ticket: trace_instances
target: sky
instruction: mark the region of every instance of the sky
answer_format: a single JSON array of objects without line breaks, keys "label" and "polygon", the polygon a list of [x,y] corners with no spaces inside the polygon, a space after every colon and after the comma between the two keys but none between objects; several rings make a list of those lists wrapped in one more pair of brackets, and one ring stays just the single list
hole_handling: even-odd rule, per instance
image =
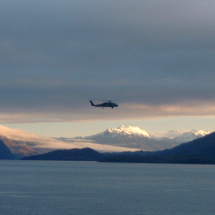
[{"label": "sky", "polygon": [[[215,2],[211,0],[119,0],[60,0],[31,1],[25,0],[2,0],[0,4],[0,119],[1,125],[24,130],[48,137],[66,137],[85,136],[99,132],[107,128],[128,125],[138,126],[149,132],[163,132],[172,129],[200,129],[214,131],[215,107],[215,71]],[[99,109],[90,106],[90,98],[96,103],[101,103],[103,99],[115,101],[120,107],[113,109]]]}]

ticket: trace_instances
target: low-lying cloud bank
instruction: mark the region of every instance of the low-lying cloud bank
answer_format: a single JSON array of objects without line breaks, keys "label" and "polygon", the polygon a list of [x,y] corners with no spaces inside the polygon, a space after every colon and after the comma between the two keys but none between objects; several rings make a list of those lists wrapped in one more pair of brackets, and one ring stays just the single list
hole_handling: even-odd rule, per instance
[{"label": "low-lying cloud bank", "polygon": [[41,137],[33,133],[27,132],[19,129],[15,129],[9,128],[5,126],[0,125],[0,135],[12,140],[24,142],[26,145],[30,146],[35,149],[39,148],[54,149],[66,149],[79,148],[83,148],[87,147],[100,151],[112,151],[116,152],[125,151],[136,151],[140,149],[134,149],[122,147],[113,146],[97,144],[89,141],[90,140],[79,139],[69,141],[71,142],[66,142],[58,140],[54,138]]}]

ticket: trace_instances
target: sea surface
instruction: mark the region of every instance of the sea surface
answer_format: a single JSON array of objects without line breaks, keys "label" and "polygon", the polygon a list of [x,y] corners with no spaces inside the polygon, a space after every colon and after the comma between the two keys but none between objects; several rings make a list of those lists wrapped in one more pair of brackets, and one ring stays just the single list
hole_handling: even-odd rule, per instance
[{"label": "sea surface", "polygon": [[81,162],[43,161],[4,161],[0,160],[0,214],[3,215],[215,215],[215,166],[211,165],[187,165],[165,164],[140,164]]}]

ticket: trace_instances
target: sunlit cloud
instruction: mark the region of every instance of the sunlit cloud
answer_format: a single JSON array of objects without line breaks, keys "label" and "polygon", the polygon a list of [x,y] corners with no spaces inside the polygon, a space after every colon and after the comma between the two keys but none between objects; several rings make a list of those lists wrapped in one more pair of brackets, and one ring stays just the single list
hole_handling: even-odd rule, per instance
[{"label": "sunlit cloud", "polygon": [[30,142],[32,141],[33,142],[41,139],[40,138],[38,135],[28,132],[26,132],[20,129],[16,129],[5,127],[7,126],[0,125],[0,135],[4,136],[10,139],[12,139],[18,141],[26,141],[26,140]]},{"label": "sunlit cloud", "polygon": [[48,150],[63,149],[83,148],[87,147],[100,151],[112,151],[116,152],[125,151],[136,151],[140,149],[129,149],[131,148],[113,146],[97,144],[91,141],[82,139],[78,139],[72,140],[69,142],[60,141],[60,140],[54,138],[42,137],[33,133],[27,132],[19,129],[15,129],[9,128],[5,126],[0,125],[0,135],[16,141],[20,141],[25,143],[25,144],[30,146],[35,149],[39,148],[50,149]]},{"label": "sunlit cloud", "polygon": [[13,112],[9,114],[8,113],[0,114],[0,122],[5,124],[8,123],[31,123],[54,122],[88,122],[92,121],[113,120],[134,120],[141,119],[139,120],[149,119],[153,119],[167,117],[173,117],[196,116],[215,116],[215,103],[211,102],[197,102],[189,104],[159,105],[132,104],[119,104],[119,107],[114,109],[106,108],[105,109],[92,107],[86,102],[83,107],[78,109],[70,107],[57,110],[40,112],[27,112],[17,113]]}]

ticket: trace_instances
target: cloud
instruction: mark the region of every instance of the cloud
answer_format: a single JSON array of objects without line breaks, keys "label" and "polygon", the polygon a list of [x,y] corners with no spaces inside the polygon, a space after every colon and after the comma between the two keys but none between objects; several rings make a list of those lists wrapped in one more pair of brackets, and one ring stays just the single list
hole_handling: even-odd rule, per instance
[{"label": "cloud", "polygon": [[7,138],[19,141],[27,141],[25,140],[31,141],[33,142],[38,140],[40,139],[38,135],[32,133],[26,132],[22,130],[18,129],[14,129],[1,125],[0,126],[0,134],[3,136],[7,137]]},{"label": "cloud", "polygon": [[8,139],[12,139],[12,140],[24,142],[25,144],[30,146],[35,149],[39,148],[43,148],[51,150],[60,149],[84,148],[87,147],[100,151],[107,151],[105,152],[112,151],[116,152],[127,151],[136,151],[139,149],[129,149],[131,148],[113,146],[97,144],[88,140],[81,139],[72,140],[68,142],[61,141],[57,139],[48,137],[42,137],[37,135],[33,133],[27,132],[23,130],[17,129],[8,128],[8,127],[0,125],[0,135],[7,137]]},{"label": "cloud", "polygon": [[83,107],[76,108],[66,107],[59,107],[59,110],[55,109],[50,111],[50,112],[46,110],[42,112],[40,111],[31,111],[27,112],[21,111],[17,114],[15,111],[8,114],[6,113],[0,114],[0,120],[2,124],[15,123],[24,123],[61,122],[89,122],[110,121],[114,120],[119,121],[133,120],[152,119],[160,118],[183,117],[199,117],[209,117],[215,115],[215,103],[210,102],[206,103],[205,101],[194,102],[178,104],[163,105],[151,104],[148,105],[132,103],[127,104],[119,103],[119,107],[114,109],[108,108],[103,109],[99,108],[92,107],[87,103],[83,104]]},{"label": "cloud", "polygon": [[[16,120],[31,121],[53,121],[69,119],[73,120],[98,119],[105,118],[118,119],[118,114],[110,113],[106,115],[89,110],[87,103],[90,98],[112,99],[120,103],[121,110],[120,115],[125,119],[150,117],[154,114],[149,109],[155,110],[154,117],[169,115],[185,115],[189,113],[188,107],[193,108],[196,115],[215,114],[213,108],[215,86],[213,82],[215,76],[214,72],[215,62],[213,58],[215,49],[215,39],[214,13],[215,3],[211,0],[202,1],[198,0],[182,1],[178,2],[169,0],[155,1],[124,0],[101,2],[96,0],[90,1],[41,1],[33,2],[12,0],[12,2],[2,1],[0,9],[1,26],[2,32],[0,38],[0,62],[1,68],[0,93],[1,108],[0,113]],[[209,111],[205,109],[203,104],[209,107]]]}]

